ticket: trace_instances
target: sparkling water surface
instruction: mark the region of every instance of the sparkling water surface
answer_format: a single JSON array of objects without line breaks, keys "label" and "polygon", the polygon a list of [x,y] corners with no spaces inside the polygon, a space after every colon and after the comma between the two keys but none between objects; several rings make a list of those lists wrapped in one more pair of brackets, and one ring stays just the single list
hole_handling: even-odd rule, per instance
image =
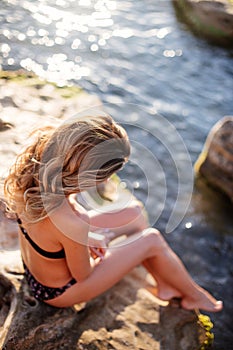
[{"label": "sparkling water surface", "polygon": [[[215,323],[215,349],[221,350],[230,348],[233,336],[231,328],[232,318],[232,250],[233,245],[232,226],[232,207],[226,199],[213,191],[199,180],[192,191],[192,173],[187,182],[185,177],[200,153],[209,130],[222,116],[233,114],[233,51],[213,46],[189,32],[184,24],[178,22],[171,0],[104,1],[72,0],[1,0],[0,9],[0,64],[3,69],[16,69],[23,68],[62,86],[68,84],[78,84],[91,93],[97,94],[105,106],[105,110],[124,125],[133,144],[132,151],[132,159],[120,174],[132,191],[146,204],[152,223],[164,231],[178,196],[181,192],[177,212],[181,219],[174,232],[165,236],[170,243],[183,259],[195,279],[202,285],[215,293],[216,297],[225,299],[226,308],[221,314],[211,316]],[[166,125],[167,121],[179,134],[183,141]],[[193,193],[190,206],[190,192]],[[187,161],[187,169],[182,168]]]}]

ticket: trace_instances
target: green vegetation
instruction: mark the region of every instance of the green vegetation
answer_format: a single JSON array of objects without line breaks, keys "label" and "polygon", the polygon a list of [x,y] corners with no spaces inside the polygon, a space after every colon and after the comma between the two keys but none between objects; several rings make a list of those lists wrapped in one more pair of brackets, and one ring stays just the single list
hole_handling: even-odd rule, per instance
[{"label": "green vegetation", "polygon": [[76,96],[81,92],[83,92],[83,90],[78,86],[73,85],[71,86],[66,86],[60,87],[55,84],[57,83],[50,82],[40,78],[33,73],[22,70],[17,70],[19,71],[0,71],[0,79],[2,79],[14,81],[23,85],[24,86],[31,86],[37,88],[38,90],[40,89],[45,85],[49,84],[53,86],[55,90],[59,93],[62,98],[72,98]]},{"label": "green vegetation", "polygon": [[212,332],[213,324],[210,319],[207,315],[199,314],[198,315],[198,322],[200,326],[204,329],[205,333],[205,337],[204,341],[201,341],[202,344],[200,350],[205,350],[210,349],[213,343],[214,338],[214,334]]},{"label": "green vegetation", "polygon": [[55,86],[59,91],[61,95],[61,97],[66,98],[72,98],[76,96],[77,96],[77,94],[83,91],[80,87],[76,86],[72,85],[74,86],[57,87],[55,84]]}]

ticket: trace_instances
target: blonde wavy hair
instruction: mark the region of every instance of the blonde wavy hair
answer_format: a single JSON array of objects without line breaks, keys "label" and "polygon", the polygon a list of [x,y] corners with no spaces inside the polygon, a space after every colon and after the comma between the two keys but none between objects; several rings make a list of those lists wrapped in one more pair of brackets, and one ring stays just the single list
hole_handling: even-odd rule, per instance
[{"label": "blonde wavy hair", "polygon": [[5,180],[4,187],[4,192],[8,207],[10,211],[15,213],[28,222],[37,222],[49,215],[49,213],[60,205],[66,196],[86,190],[104,181],[123,166],[130,154],[130,146],[126,131],[109,116],[103,116],[87,117],[74,120],[69,120],[56,128],[51,126],[39,129],[34,132],[35,139],[33,143],[29,146],[16,158],[16,162],[11,168],[8,176]]}]

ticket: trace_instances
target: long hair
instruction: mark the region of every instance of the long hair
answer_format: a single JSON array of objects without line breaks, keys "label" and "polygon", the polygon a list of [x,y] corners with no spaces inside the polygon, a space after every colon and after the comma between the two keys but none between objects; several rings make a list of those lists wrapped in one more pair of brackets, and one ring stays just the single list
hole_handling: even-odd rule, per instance
[{"label": "long hair", "polygon": [[36,138],[33,143],[29,146],[16,158],[16,162],[11,168],[9,174],[4,183],[4,193],[10,211],[18,214],[25,220],[32,223],[39,221],[46,217],[49,213],[60,205],[66,196],[73,193],[78,193],[93,187],[109,178],[114,173],[122,167],[129,157],[130,151],[129,141],[125,130],[119,125],[109,116],[92,116],[74,120],[68,120],[58,127],[48,127],[37,130],[34,134]]}]

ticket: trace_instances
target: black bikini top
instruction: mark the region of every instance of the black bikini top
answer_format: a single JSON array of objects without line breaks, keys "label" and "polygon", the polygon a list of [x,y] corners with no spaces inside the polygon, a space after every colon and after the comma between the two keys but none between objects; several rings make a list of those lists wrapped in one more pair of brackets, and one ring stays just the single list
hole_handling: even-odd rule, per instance
[{"label": "black bikini top", "polygon": [[41,255],[47,258],[56,259],[66,258],[65,257],[65,253],[64,249],[59,250],[61,251],[54,252],[50,252],[46,251],[38,246],[30,237],[25,229],[22,225],[22,222],[18,217],[17,221],[19,225],[21,231],[24,236],[35,250]]}]

